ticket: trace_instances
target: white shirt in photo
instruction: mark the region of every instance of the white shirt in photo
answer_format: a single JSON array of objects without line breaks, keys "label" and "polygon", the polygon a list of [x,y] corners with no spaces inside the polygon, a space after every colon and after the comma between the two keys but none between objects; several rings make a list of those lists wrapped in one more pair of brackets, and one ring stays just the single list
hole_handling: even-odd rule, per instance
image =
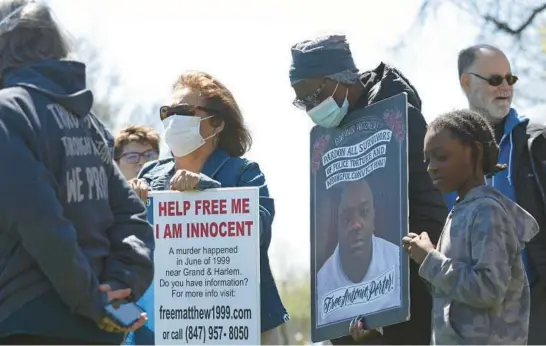
[{"label": "white shirt in photo", "polygon": [[367,315],[384,310],[401,306],[400,285],[400,247],[384,239],[372,236],[373,255],[367,272],[361,283],[354,283],[348,279],[342,267],[339,252],[339,245],[317,273],[316,284],[317,298],[316,312],[318,326],[354,318],[359,315]]}]

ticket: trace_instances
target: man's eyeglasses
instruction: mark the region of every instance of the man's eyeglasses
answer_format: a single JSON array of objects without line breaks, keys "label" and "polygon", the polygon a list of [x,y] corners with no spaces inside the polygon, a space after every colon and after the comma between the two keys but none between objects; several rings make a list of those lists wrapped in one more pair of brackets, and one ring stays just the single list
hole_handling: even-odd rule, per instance
[{"label": "man's eyeglasses", "polygon": [[164,106],[160,107],[160,120],[164,120],[173,115],[178,115],[195,116],[197,110],[201,110],[206,112],[210,114],[214,114],[218,113],[215,110],[205,107],[186,104],[180,104],[175,106]]},{"label": "man's eyeglasses", "polygon": [[487,78],[477,74],[473,73],[468,73],[485,81],[490,85],[496,87],[501,85],[506,78],[506,80],[508,85],[511,86],[515,84],[518,80],[518,77],[514,75],[509,73],[504,76],[498,75],[491,75],[491,76]]},{"label": "man's eyeglasses", "polygon": [[132,164],[136,164],[140,162],[141,158],[144,158],[145,162],[150,162],[148,161],[156,160],[158,157],[158,152],[153,149],[140,153],[141,152],[128,152],[121,154],[118,160],[122,158],[128,163]]},{"label": "man's eyeglasses", "polygon": [[320,87],[313,92],[306,96],[300,99],[296,97],[293,101],[293,105],[298,108],[304,110],[311,109],[315,107],[321,103],[319,96],[326,84],[325,80]]}]

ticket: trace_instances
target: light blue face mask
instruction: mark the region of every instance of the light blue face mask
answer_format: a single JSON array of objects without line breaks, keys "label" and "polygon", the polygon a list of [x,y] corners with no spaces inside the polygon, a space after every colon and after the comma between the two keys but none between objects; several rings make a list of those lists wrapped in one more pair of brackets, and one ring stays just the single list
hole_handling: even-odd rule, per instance
[{"label": "light blue face mask", "polygon": [[[315,124],[327,128],[333,128],[338,126],[345,116],[347,114],[349,105],[347,97],[348,95],[348,88],[347,90],[346,97],[341,107],[340,108],[336,102],[331,95],[323,101],[318,105],[307,112],[307,113]],[[333,95],[336,91],[340,83],[338,83],[332,94]]]}]

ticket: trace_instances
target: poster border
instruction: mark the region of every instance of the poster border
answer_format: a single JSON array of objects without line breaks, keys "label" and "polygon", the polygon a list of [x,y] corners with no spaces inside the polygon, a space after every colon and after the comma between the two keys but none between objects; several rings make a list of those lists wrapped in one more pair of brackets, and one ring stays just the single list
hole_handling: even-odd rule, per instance
[{"label": "poster border", "polygon": [[[402,238],[409,230],[409,169],[408,165],[409,155],[408,132],[409,112],[407,100],[407,93],[403,92],[367,106],[370,113],[374,113],[375,108],[384,109],[386,103],[402,104],[407,108],[404,126],[404,141],[399,144],[405,146],[405,157],[400,155],[401,162],[400,167],[401,173],[406,174],[406,185],[400,180],[400,191],[401,197],[407,199],[406,210],[403,210],[403,203],[400,204],[400,235],[399,240],[400,252],[400,281],[401,285],[400,294],[401,306],[381,311],[366,317],[364,322],[370,329],[379,327],[383,327],[409,320],[411,304],[409,294],[410,288],[409,259],[408,255],[402,248]],[[318,327],[317,322],[316,257],[316,235],[314,231],[317,223],[316,200],[316,175],[312,173],[313,132],[325,130],[317,125],[312,128],[310,134],[310,159],[309,163],[310,181],[310,241],[311,299],[311,342],[319,342],[349,335],[349,325],[352,318]],[[363,120],[359,117],[341,125],[338,129],[343,129]]]}]

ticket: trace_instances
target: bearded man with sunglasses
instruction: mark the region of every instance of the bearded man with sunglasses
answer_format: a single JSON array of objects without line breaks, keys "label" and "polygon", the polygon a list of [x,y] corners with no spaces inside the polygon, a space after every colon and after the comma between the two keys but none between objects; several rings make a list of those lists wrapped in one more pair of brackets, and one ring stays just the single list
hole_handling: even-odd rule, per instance
[{"label": "bearded man with sunglasses", "polygon": [[[490,45],[480,44],[463,49],[458,56],[458,70],[461,86],[468,100],[470,108],[479,112],[489,121],[494,128],[497,141],[500,147],[499,162],[507,165],[508,169],[495,175],[488,183],[519,204],[537,220],[541,230],[522,253],[527,275],[531,289],[531,309],[528,344],[542,345],[546,344],[546,333],[543,329],[546,322],[546,203],[545,197],[546,185],[546,130],[544,126],[532,123],[526,118],[518,113],[511,105],[515,83],[519,80],[511,71],[511,66],[505,54],[499,49]],[[456,196],[450,196],[445,199],[453,201]]]},{"label": "bearded man with sunglasses", "polygon": [[[421,112],[421,100],[416,90],[399,70],[384,63],[371,70],[360,74],[354,63],[349,46],[344,35],[328,35],[297,43],[292,48],[292,64],[289,75],[290,81],[296,95],[293,105],[307,112],[313,123],[326,128],[333,128],[351,121],[354,111],[406,91],[408,98],[408,152],[409,174],[409,219],[410,231],[420,233],[424,231],[429,233],[435,243],[438,239],[448,214],[440,192],[433,186],[423,159],[423,146],[426,129],[426,122]],[[348,327],[358,325],[347,321],[348,332],[352,335],[331,340],[332,344],[412,344],[416,345],[429,344],[431,323],[430,312],[432,308],[430,295],[418,274],[418,266],[410,263],[410,274],[411,321],[386,327],[382,329],[366,331],[362,330],[356,331]]]}]

